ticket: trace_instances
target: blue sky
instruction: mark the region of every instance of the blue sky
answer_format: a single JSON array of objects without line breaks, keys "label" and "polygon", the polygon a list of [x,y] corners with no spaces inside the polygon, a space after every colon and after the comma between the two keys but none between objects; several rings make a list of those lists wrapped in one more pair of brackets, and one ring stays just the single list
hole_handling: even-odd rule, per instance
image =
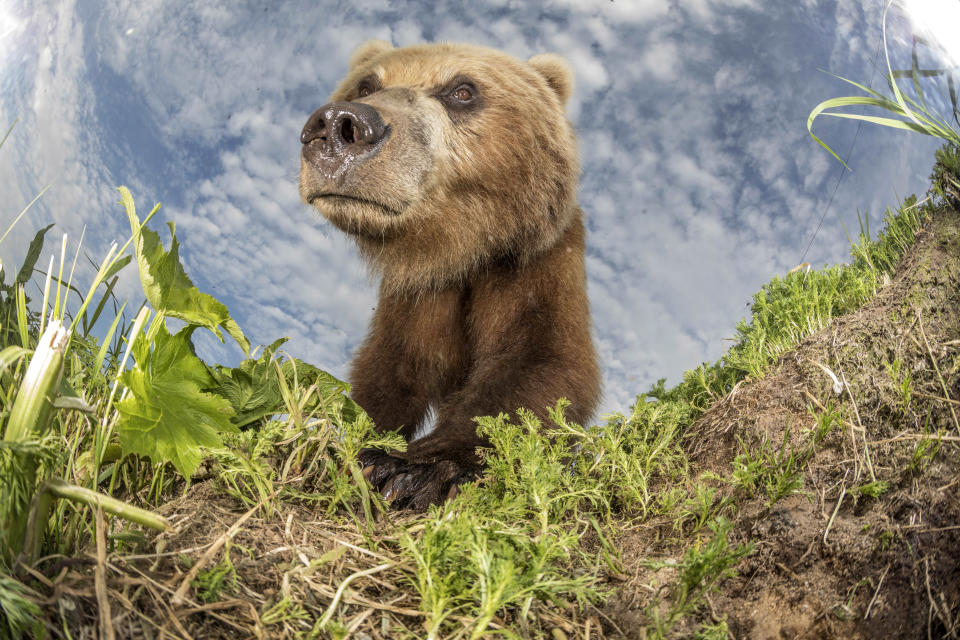
[{"label": "blue sky", "polygon": [[[0,247],[3,264],[17,266],[35,229],[52,221],[75,242],[86,225],[85,251],[96,257],[128,231],[114,186],[128,185],[143,212],[161,200],[165,218],[176,221],[188,272],[200,288],[222,299],[255,344],[289,335],[288,352],[343,376],[375,303],[375,287],[350,242],[297,199],[299,130],[344,73],[351,49],[369,38],[384,38],[399,46],[426,41],[462,41],[496,47],[522,58],[550,50],[568,57],[578,82],[568,109],[579,135],[582,166],[580,201],[588,220],[588,274],[596,340],[605,375],[604,412],[627,409],[634,396],[662,376],[674,382],[684,370],[720,356],[758,286],[798,265],[842,168],[807,136],[806,116],[818,101],[850,92],[819,68],[881,87],[883,73],[876,69],[882,2],[869,0],[674,0],[433,3],[429,1],[243,3],[182,2],[12,3],[0,1],[0,127],[20,119],[0,157],[0,226],[4,227],[44,185],[53,184],[29,217]],[[936,140],[865,125],[856,138],[848,172],[805,259],[817,266],[848,258],[844,227],[856,231],[858,209],[877,221],[898,198],[926,190]],[[817,125],[821,136],[845,154],[858,128],[854,122],[822,120]],[[895,60],[906,60],[910,24],[894,15],[888,27]],[[235,363],[240,351],[206,336],[199,338],[201,356]],[[122,293],[139,301],[138,285],[130,271]]]}]

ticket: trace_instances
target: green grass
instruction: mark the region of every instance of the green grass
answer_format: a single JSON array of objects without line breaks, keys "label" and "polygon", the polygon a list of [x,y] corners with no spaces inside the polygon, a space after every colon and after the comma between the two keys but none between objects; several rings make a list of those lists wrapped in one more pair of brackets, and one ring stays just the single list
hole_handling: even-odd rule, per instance
[{"label": "green grass", "polygon": [[[550,414],[558,427],[546,435],[531,412],[480,418],[477,425],[490,442],[483,481],[465,486],[460,496],[412,521],[383,520],[386,503],[363,482],[355,455],[363,447],[403,448],[399,435],[377,436],[369,419],[349,397],[349,385],[281,351],[282,340],[253,350],[223,305],[195,288],[180,264],[174,226],[169,250],[137,215],[129,193],[120,192],[131,229],[130,254],[112,248],[84,296],[63,275],[73,271],[65,249],[39,305],[28,305],[24,289],[48,230],[40,230],[28,255],[26,275],[0,286],[0,394],[4,400],[0,423],[0,506],[5,522],[23,522],[23,530],[4,527],[0,548],[0,604],[10,636],[33,630],[39,611],[28,596],[31,583],[15,563],[53,553],[73,555],[92,546],[95,508],[144,526],[167,526],[150,510],[182,494],[198,469],[214,479],[217,489],[268,520],[291,505],[307,505],[362,535],[368,550],[388,560],[350,575],[340,585],[342,598],[350,581],[388,571],[416,594],[429,637],[479,637],[492,632],[510,635],[537,623],[538,612],[601,603],[611,590],[604,576],[623,572],[616,540],[620,530],[641,525],[703,540],[676,559],[649,566],[675,569],[676,579],[648,606],[648,637],[668,637],[734,569],[751,548],[729,541],[738,495],[762,494],[770,505],[801,488],[804,465],[841,416],[831,408],[815,416],[817,426],[791,446],[789,430],[780,443],[763,442],[736,458],[727,481],[740,491],[727,497],[708,478],[692,479],[683,444],[684,431],[712,404],[745,380],[763,376],[780,356],[839,316],[863,306],[892,273],[931,209],[911,199],[885,217],[886,229],[873,238],[865,218],[849,264],[793,273],[773,279],[755,295],[749,317],[737,325],[735,343],[720,360],[694,368],[672,389],[660,381],[625,413],[609,416],[601,426],[568,423],[561,400]],[[338,600],[311,607],[282,594],[262,607],[263,624],[306,624],[312,634],[343,634]],[[235,368],[204,363],[194,353],[191,341],[197,330],[235,339],[250,356]],[[216,600],[237,589],[239,577],[227,550],[218,563],[199,572],[195,585],[203,599]],[[59,322],[71,332],[45,369],[45,388],[33,388],[26,373],[37,359],[39,335]],[[112,296],[120,268],[138,269],[146,300],[133,320],[122,315],[127,306]],[[917,441],[916,467],[926,465],[937,447],[935,438]],[[115,315],[105,337],[91,334],[103,313]],[[110,543],[118,550],[136,546],[137,535],[123,534]],[[892,362],[890,372],[909,400],[906,374]],[[875,482],[858,487],[859,495],[879,496],[886,488]],[[720,622],[701,628],[700,637],[719,637],[724,627]],[[75,312],[64,302],[68,290],[81,302]],[[183,327],[171,334],[165,319],[177,317]],[[23,397],[26,409],[13,410]]]},{"label": "green grass", "polygon": [[792,443],[789,424],[785,425],[783,437],[779,445],[774,445],[764,436],[758,446],[752,448],[740,443],[743,453],[738,454],[733,461],[731,475],[725,480],[736,489],[751,497],[757,494],[764,495],[768,508],[780,500],[802,489],[806,466],[824,440],[842,420],[840,412],[829,406],[823,411],[818,413],[810,409],[817,425],[805,434],[800,445]]},{"label": "green grass", "polygon": [[199,599],[204,602],[216,602],[237,591],[238,587],[238,581],[234,565],[231,559],[231,545],[227,541],[223,554],[223,560],[209,569],[200,571],[191,586],[196,589]]},{"label": "green grass", "polygon": [[[812,138],[846,167],[846,162],[835,153],[832,148],[812,132],[813,122],[821,115],[856,120],[941,138],[948,144],[955,146],[960,145],[960,109],[954,77],[957,72],[956,68],[932,69],[920,69],[918,65],[917,46],[924,40],[914,37],[913,46],[912,67],[907,70],[894,70],[891,65],[886,35],[886,17],[895,0],[889,0],[884,10],[882,19],[883,33],[883,46],[887,71],[886,79],[890,92],[889,97],[854,81],[838,76],[834,76],[868,94],[864,96],[848,96],[829,99],[818,104],[808,116],[807,127]],[[923,88],[923,78],[942,77],[948,80],[947,96],[952,107],[951,119],[940,114],[928,104]],[[891,113],[894,118],[829,110],[856,106],[870,107]],[[914,94],[912,98],[898,83],[903,78],[910,78]]]},{"label": "green grass", "polygon": [[[678,568],[679,575],[665,603],[656,602],[650,609],[651,626],[647,637],[658,639],[669,637],[672,629],[686,616],[693,612],[723,579],[736,575],[735,566],[743,558],[753,551],[749,545],[731,546],[728,540],[732,527],[730,521],[720,518],[709,525],[712,536],[703,545],[691,547],[678,563],[651,563],[656,568],[671,566]],[[709,628],[700,633],[712,633]]]},{"label": "green grass", "polygon": [[835,318],[858,309],[871,299],[885,280],[890,278],[907,248],[912,245],[929,209],[910,196],[896,211],[887,210],[884,215],[885,229],[872,238],[868,216],[861,217],[861,228],[856,240],[851,240],[851,264],[829,266],[816,270],[797,270],[782,277],[775,277],[754,295],[749,317],[738,323],[732,347],[716,363],[705,363],[685,373],[681,383],[668,391],[661,380],[647,395],[665,401],[685,403],[691,418],[697,417],[713,402],[731,392],[736,384],[744,380],[763,376],[780,356],[791,350],[804,338],[824,328]]}]

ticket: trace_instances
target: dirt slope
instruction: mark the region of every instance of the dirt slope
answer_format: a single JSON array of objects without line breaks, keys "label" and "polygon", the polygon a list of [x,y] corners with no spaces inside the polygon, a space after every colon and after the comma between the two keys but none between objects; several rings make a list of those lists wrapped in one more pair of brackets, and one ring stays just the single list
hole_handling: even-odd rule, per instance
[{"label": "dirt slope", "polygon": [[[729,482],[716,482],[723,494],[736,499],[734,540],[753,543],[755,551],[738,566],[739,577],[728,580],[710,600],[708,618],[725,619],[735,638],[956,638],[960,632],[960,431],[955,412],[960,412],[960,230],[960,215],[942,212],[933,218],[901,263],[896,276],[860,311],[840,318],[782,358],[766,378],[740,385],[731,395],[711,408],[691,429],[689,447],[695,471],[731,477],[731,464],[739,453],[768,450],[768,468],[779,452],[802,454],[823,410],[840,410],[834,428],[812,451],[802,472],[802,489],[769,505],[768,495],[739,495]],[[623,628],[642,617],[650,576],[639,568],[634,580],[628,580],[614,608]],[[642,543],[626,560],[642,558],[652,550]],[[842,382],[836,394],[828,369]]]}]

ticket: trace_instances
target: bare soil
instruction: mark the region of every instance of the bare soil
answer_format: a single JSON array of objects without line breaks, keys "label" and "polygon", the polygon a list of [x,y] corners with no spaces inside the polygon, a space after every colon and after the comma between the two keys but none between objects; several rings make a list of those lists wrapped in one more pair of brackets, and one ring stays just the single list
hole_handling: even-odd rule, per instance
[{"label": "bare soil", "polygon": [[[800,450],[805,433],[815,426],[815,414],[828,405],[839,407],[844,422],[823,441],[805,467],[802,490],[769,506],[766,495],[736,499],[734,540],[753,543],[755,551],[738,566],[740,576],[726,581],[710,601],[703,619],[727,622],[732,637],[759,640],[791,638],[957,638],[960,630],[960,429],[956,416],[960,409],[960,217],[954,212],[935,216],[903,260],[894,279],[883,286],[873,300],[857,312],[838,319],[782,358],[765,378],[743,384],[705,413],[689,432],[689,451],[696,471],[728,476],[736,454],[760,447],[764,440],[779,448],[789,427],[789,446]],[[626,588],[610,604],[615,617],[626,622],[642,618],[661,575],[644,568],[643,559],[659,551],[633,534],[621,541],[627,564],[637,567]],[[898,359],[912,378],[912,395],[908,405],[886,365]],[[858,492],[857,488],[875,480],[888,482],[888,489],[877,498]],[[939,431],[942,435],[936,455],[923,457],[921,442]],[[837,393],[825,367],[847,384]]]}]

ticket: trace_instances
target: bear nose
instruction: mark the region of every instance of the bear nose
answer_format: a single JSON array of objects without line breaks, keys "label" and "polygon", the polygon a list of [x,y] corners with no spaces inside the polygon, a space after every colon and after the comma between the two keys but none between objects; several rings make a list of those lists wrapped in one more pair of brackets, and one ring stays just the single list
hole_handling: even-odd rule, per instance
[{"label": "bear nose", "polygon": [[300,140],[304,146],[303,151],[306,158],[325,169],[335,170],[340,167],[348,160],[372,148],[384,139],[389,129],[376,109],[370,105],[353,102],[333,102],[319,108],[310,116],[301,133]]}]

